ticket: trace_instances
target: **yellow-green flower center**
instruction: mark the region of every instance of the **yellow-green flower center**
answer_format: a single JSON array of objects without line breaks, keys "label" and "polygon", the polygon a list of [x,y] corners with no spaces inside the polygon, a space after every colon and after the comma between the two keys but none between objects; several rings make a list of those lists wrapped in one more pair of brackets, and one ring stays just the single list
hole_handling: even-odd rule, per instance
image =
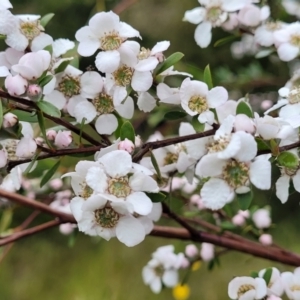
[{"label": "yellow-green flower center", "polygon": [[230,141],[230,138],[228,137],[220,137],[219,139],[213,142],[209,145],[207,147],[208,151],[211,153],[223,151],[228,145]]},{"label": "yellow-green flower center", "polygon": [[206,16],[207,20],[208,20],[212,23],[217,23],[219,21],[220,17],[223,12],[221,8],[217,6],[216,7],[212,7],[207,10],[207,14]]},{"label": "yellow-green flower center", "polygon": [[131,83],[131,81],[133,74],[133,69],[125,65],[123,65],[114,72],[113,71],[113,75],[116,85],[125,87]]},{"label": "yellow-green flower center", "polygon": [[115,110],[112,97],[111,96],[104,93],[100,93],[97,97],[92,100],[92,102],[96,109],[99,114],[107,114],[111,113]]},{"label": "yellow-green flower center", "polygon": [[278,30],[282,27],[280,23],[278,22],[269,22],[265,24],[267,25],[266,26],[267,30],[272,31]]},{"label": "yellow-green flower center", "polygon": [[238,293],[238,298],[239,298],[244,294],[250,290],[254,290],[256,288],[252,285],[248,284],[245,284],[240,286],[237,295]]},{"label": "yellow-green flower center", "polygon": [[164,158],[164,164],[163,162],[164,167],[166,165],[172,164],[177,162],[178,158],[178,154],[176,153],[168,152]]},{"label": "yellow-green flower center", "polygon": [[119,198],[124,198],[128,196],[131,192],[131,190],[129,186],[129,182],[128,177],[122,177],[118,178],[113,178],[109,180],[108,187],[108,192],[113,195]]},{"label": "yellow-green flower center", "polygon": [[296,291],[300,291],[300,285],[292,285],[290,288],[290,289],[292,292]]},{"label": "yellow-green flower center", "polygon": [[239,162],[234,160],[232,160],[227,163],[223,169],[223,173],[222,174],[224,179],[231,187],[235,189],[242,186],[246,185],[246,184],[249,179],[249,168],[247,164],[243,162]]},{"label": "yellow-green flower center", "polygon": [[109,51],[118,49],[121,45],[123,43],[124,39],[120,37],[118,33],[115,31],[113,31],[106,34],[104,35],[106,36],[101,37],[100,41],[101,43],[101,49],[105,51]]},{"label": "yellow-green flower center", "polygon": [[86,200],[87,199],[93,194],[93,189],[86,184],[85,183],[82,187],[80,194],[81,197]]},{"label": "yellow-green flower center", "polygon": [[119,214],[110,207],[103,207],[105,208],[95,210],[94,213],[95,219],[98,225],[99,224],[101,227],[106,228],[112,228],[116,226],[118,222],[120,217]]},{"label": "yellow-green flower center", "polygon": [[79,77],[74,77],[70,75],[65,75],[60,82],[58,86],[59,91],[63,93],[65,97],[71,97],[75,95],[79,95],[81,90],[80,80]]},{"label": "yellow-green flower center", "polygon": [[295,104],[300,102],[300,87],[296,87],[294,88],[289,92],[288,99],[290,104]]},{"label": "yellow-green flower center", "polygon": [[24,21],[26,22],[21,21],[20,28],[21,33],[29,40],[31,41],[32,40],[40,34],[43,29],[44,28],[40,25],[40,21],[38,20],[34,21]]},{"label": "yellow-green flower center", "polygon": [[142,46],[140,53],[138,55],[138,59],[141,60],[148,58],[150,56],[151,52],[150,50],[143,47]]},{"label": "yellow-green flower center", "polygon": [[203,112],[208,110],[208,106],[207,102],[206,97],[201,96],[197,95],[191,97],[188,103],[188,107],[194,112],[196,112],[199,114],[201,114]]},{"label": "yellow-green flower center", "polygon": [[300,47],[300,34],[295,34],[293,35],[292,35],[290,39],[290,43],[295,46]]}]

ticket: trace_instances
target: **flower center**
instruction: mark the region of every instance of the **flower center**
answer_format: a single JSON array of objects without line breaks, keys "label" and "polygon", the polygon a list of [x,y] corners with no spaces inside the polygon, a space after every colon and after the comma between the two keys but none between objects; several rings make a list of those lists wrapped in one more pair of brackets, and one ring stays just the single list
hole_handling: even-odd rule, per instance
[{"label": "flower center", "polygon": [[164,160],[163,166],[164,164],[164,166],[167,165],[172,164],[177,162],[178,158],[178,154],[176,153],[168,152],[165,157]]},{"label": "flower center", "polygon": [[300,87],[296,87],[294,88],[289,92],[288,99],[290,104],[292,104],[299,103],[300,101]]},{"label": "flower center", "polygon": [[35,21],[33,21],[21,22],[20,26],[20,30],[23,35],[29,40],[32,40],[39,35],[43,28],[40,24],[39,20]]},{"label": "flower center", "polygon": [[230,141],[230,139],[231,138],[223,136],[225,137],[221,137],[217,140],[211,143],[207,148],[210,153],[219,152],[225,150],[228,145]]},{"label": "flower center", "polygon": [[1,144],[6,151],[7,153],[7,159],[12,161],[19,160],[19,159],[16,155],[16,151],[17,145],[19,141],[18,140],[9,139],[1,141]]},{"label": "flower center", "polygon": [[93,194],[93,189],[86,184],[83,184],[82,189],[79,195],[81,195],[79,196],[86,200],[87,199]]},{"label": "flower center", "polygon": [[129,186],[129,182],[128,177],[122,177],[118,178],[114,178],[110,179],[108,185],[108,189],[109,193],[119,198],[124,198],[128,196],[130,194],[131,190]]},{"label": "flower center", "polygon": [[154,268],[154,273],[155,271],[156,276],[161,278],[163,275],[165,270],[164,269],[162,265],[160,265]]},{"label": "flower center", "polygon": [[110,207],[103,207],[105,208],[95,210],[94,213],[95,219],[98,225],[99,224],[101,227],[106,228],[111,228],[115,227],[119,220],[119,214]]},{"label": "flower center", "polygon": [[205,111],[208,110],[208,105],[205,97],[196,95],[194,96],[192,96],[189,101],[188,106],[191,110],[200,114]]},{"label": "flower center", "polygon": [[282,169],[281,167],[281,172],[284,176],[285,174],[291,177],[295,175],[297,173],[298,169],[298,167],[292,168],[283,167]]},{"label": "flower center", "polygon": [[99,114],[107,114],[111,113],[115,110],[112,97],[104,93],[100,93],[99,96],[98,96],[92,100],[92,102],[96,109]]},{"label": "flower center", "polygon": [[300,47],[300,36],[299,34],[296,34],[292,35],[290,39],[290,43],[295,46]]},{"label": "flower center", "polygon": [[220,25],[225,21],[227,17],[227,13],[225,12],[223,12],[221,8],[217,6],[213,6],[215,7],[212,7],[207,10],[206,19],[216,26]]},{"label": "flower center", "polygon": [[114,72],[113,73],[114,79],[116,83],[116,85],[120,86],[124,86],[124,87],[130,84],[133,74],[133,69],[125,65],[123,65]]},{"label": "flower center", "polygon": [[290,289],[292,292],[296,291],[300,291],[300,286],[298,285],[292,285],[290,288]]},{"label": "flower center", "polygon": [[279,22],[268,22],[266,25],[266,29],[270,31],[275,31],[281,29],[282,26],[281,25]]},{"label": "flower center", "polygon": [[249,179],[249,168],[246,163],[233,160],[232,160],[227,163],[227,165],[223,168],[223,172],[222,174],[224,179],[231,187],[235,189],[237,188],[245,185]]},{"label": "flower center", "polygon": [[80,94],[81,87],[80,84],[80,80],[78,77],[74,77],[70,75],[65,75],[60,82],[58,87],[59,91],[63,93],[66,97],[72,97],[72,96]]},{"label": "flower center", "polygon": [[239,298],[244,294],[250,290],[254,290],[256,288],[252,285],[248,284],[245,284],[240,286],[237,295],[238,293],[238,298]]},{"label": "flower center", "polygon": [[124,40],[125,39],[121,38],[117,32],[113,30],[113,31],[106,34],[102,37],[100,39],[101,45],[101,49],[105,51],[109,51],[118,49],[121,45]]},{"label": "flower center", "polygon": [[138,59],[141,60],[146,59],[151,55],[151,51],[150,50],[143,47],[142,46],[141,50],[138,55]]}]

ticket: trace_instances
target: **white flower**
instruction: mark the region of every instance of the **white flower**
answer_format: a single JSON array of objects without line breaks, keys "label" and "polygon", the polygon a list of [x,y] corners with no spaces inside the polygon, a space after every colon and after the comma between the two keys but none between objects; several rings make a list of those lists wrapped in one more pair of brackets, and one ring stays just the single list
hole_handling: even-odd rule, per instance
[{"label": "white flower", "polygon": [[248,300],[261,299],[267,295],[267,287],[265,282],[264,279],[260,278],[255,278],[243,276],[241,277],[236,277],[232,280],[230,282],[228,286],[228,295],[231,299],[236,300]]},{"label": "white flower", "polygon": [[289,299],[293,299],[296,300],[300,299],[300,291],[299,293],[300,287],[300,269],[299,267],[294,270],[294,273],[290,272],[285,272],[281,273],[281,277],[284,287],[285,292]]},{"label": "white flower", "polygon": [[29,46],[32,51],[36,51],[44,48],[48,45],[52,44],[53,40],[51,36],[43,32],[44,28],[40,24],[40,15],[16,15],[15,27],[13,31],[7,34],[5,42],[11,47],[19,51],[23,51]]},{"label": "white flower", "polygon": [[99,71],[106,73],[111,73],[116,70],[121,62],[127,61],[131,62],[136,59],[131,47],[132,43],[139,44],[131,41],[126,41],[127,38],[136,37],[140,37],[139,32],[134,29],[129,25],[119,20],[119,16],[111,11],[109,12],[104,12],[98,13],[91,18],[88,25],[81,28],[77,31],[75,37],[79,42],[78,53],[83,56],[91,56],[99,49],[103,50],[96,57],[96,65]]},{"label": "white flower", "polygon": [[[273,294],[276,296],[280,296],[283,294],[284,290],[283,284],[281,278],[279,270],[276,268],[272,267],[272,274],[269,282],[267,287],[268,293],[269,296]],[[267,269],[264,269],[259,272],[259,277],[262,279]]]},{"label": "white flower", "polygon": [[253,213],[252,218],[253,222],[254,222],[256,227],[260,229],[265,228],[271,227],[270,226],[271,224],[270,211],[266,209],[259,209]]},{"label": "white flower", "polygon": [[188,114],[192,116],[199,115],[198,119],[200,123],[204,123],[213,124],[214,120],[214,115],[210,108],[216,108],[226,102],[228,98],[228,93],[225,88],[221,87],[216,87],[209,90],[207,85],[203,82],[194,80],[195,81],[191,81],[190,78],[186,78],[182,83],[180,90],[181,106]]},{"label": "white flower", "polygon": [[268,22],[258,27],[255,31],[254,37],[256,42],[262,46],[267,47],[269,47],[276,43],[275,32],[284,28],[285,28],[286,25],[282,22],[276,21],[278,22]]},{"label": "white flower", "polygon": [[214,27],[219,27],[227,20],[229,12],[233,12],[238,10],[245,6],[248,1],[246,0],[233,0],[229,1],[223,0],[214,0],[210,1],[204,0],[199,0],[199,3],[205,7],[198,7],[188,11],[186,11],[183,20],[195,24],[199,24],[196,29],[194,35],[196,42],[201,48],[205,48],[210,44],[212,35],[210,30]]},{"label": "white flower", "polygon": [[110,240],[111,238],[116,236],[122,243],[129,247],[135,246],[144,240],[145,236],[145,232],[144,227],[140,221],[128,213],[125,203],[118,203],[114,202],[108,203],[107,199],[106,199],[96,195],[89,198],[85,201],[82,198],[78,197],[73,198],[71,202],[71,210],[78,224],[79,230],[93,236],[98,235],[107,240]]},{"label": "white flower", "polygon": [[180,253],[176,255],[174,252],[174,246],[170,245],[168,246],[159,247],[152,255],[153,258],[149,261],[147,265],[143,268],[142,273],[143,280],[146,285],[149,285],[152,291],[157,294],[161,291],[163,284],[167,287],[174,287],[178,282],[178,269],[181,267],[184,256]]},{"label": "white flower", "polygon": [[213,259],[214,257],[214,245],[209,243],[202,243],[201,246],[200,255],[203,261],[209,261]]},{"label": "white flower", "polygon": [[277,50],[279,58],[283,61],[290,61],[295,58],[296,58],[298,54],[300,49],[298,41],[300,37],[299,31],[300,29],[300,25],[299,21],[294,23],[290,24],[283,29],[279,30],[274,33],[274,36],[278,45]]},{"label": "white flower", "polygon": [[259,7],[252,4],[250,4],[245,6],[239,11],[238,15],[238,19],[241,24],[251,27],[255,27],[259,25],[260,23],[268,18],[270,14],[270,10],[269,6],[264,6],[260,8]]}]

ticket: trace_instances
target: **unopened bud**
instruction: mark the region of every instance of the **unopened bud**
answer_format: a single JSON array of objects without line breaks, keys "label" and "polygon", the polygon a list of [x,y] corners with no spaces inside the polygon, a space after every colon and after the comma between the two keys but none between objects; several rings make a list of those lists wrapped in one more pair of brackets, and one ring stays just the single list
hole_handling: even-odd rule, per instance
[{"label": "unopened bud", "polygon": [[6,113],[3,117],[3,127],[6,128],[13,127],[18,121],[18,117],[15,115],[11,113]]},{"label": "unopened bud", "polygon": [[56,137],[57,134],[55,130],[51,129],[47,131],[46,134],[48,140],[50,141],[54,141]]},{"label": "unopened bud", "polygon": [[262,234],[259,238],[259,242],[264,245],[268,245],[267,246],[272,244],[273,243],[272,236],[269,234]]},{"label": "unopened bud", "polygon": [[190,244],[186,246],[185,251],[186,256],[192,258],[198,255],[199,251],[197,247],[194,244]]},{"label": "unopened bud", "polygon": [[65,235],[67,235],[71,234],[76,226],[74,224],[70,223],[64,223],[66,224],[61,224],[59,227],[60,234],[61,233]]},{"label": "unopened bud", "polygon": [[34,154],[37,148],[37,145],[33,138],[29,136],[25,136],[27,137],[23,137],[19,142],[16,148],[16,156],[23,158],[31,158]]},{"label": "unopened bud", "polygon": [[23,95],[25,92],[28,84],[26,79],[19,75],[15,75],[15,76],[8,75],[5,80],[5,86],[9,94],[14,96]]},{"label": "unopened bud", "polygon": [[132,153],[135,147],[135,146],[132,141],[128,140],[130,139],[125,138],[125,140],[121,141],[118,146],[119,151],[120,150],[124,150],[128,152],[128,153]]},{"label": "unopened bud", "polygon": [[245,223],[245,219],[242,215],[239,214],[235,215],[232,219],[232,223],[237,226],[243,226]]},{"label": "unopened bud", "polygon": [[59,131],[56,136],[54,144],[59,148],[65,148],[69,146],[72,142],[72,136],[71,131]]},{"label": "unopened bud", "polygon": [[201,252],[200,250],[200,255],[203,261],[209,261],[213,259],[214,257],[214,245],[209,243],[202,243]]},{"label": "unopened bud", "polygon": [[41,99],[42,95],[42,89],[39,85],[35,84],[30,84],[27,89],[26,94],[27,92],[27,97],[29,97],[32,101],[36,102]]},{"label": "unopened bud", "polygon": [[55,190],[59,190],[63,185],[63,183],[61,179],[59,178],[55,178],[57,179],[54,179],[49,182],[49,186],[53,189]]}]

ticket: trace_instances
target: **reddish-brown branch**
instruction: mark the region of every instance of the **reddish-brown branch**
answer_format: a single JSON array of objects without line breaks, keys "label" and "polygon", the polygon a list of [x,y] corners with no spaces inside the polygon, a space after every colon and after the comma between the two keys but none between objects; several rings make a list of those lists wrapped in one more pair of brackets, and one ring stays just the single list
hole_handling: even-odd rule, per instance
[{"label": "reddish-brown branch", "polygon": [[137,2],[139,0],[122,0],[121,2],[116,5],[113,9],[113,10],[116,14],[120,14],[121,13],[129,7]]}]

